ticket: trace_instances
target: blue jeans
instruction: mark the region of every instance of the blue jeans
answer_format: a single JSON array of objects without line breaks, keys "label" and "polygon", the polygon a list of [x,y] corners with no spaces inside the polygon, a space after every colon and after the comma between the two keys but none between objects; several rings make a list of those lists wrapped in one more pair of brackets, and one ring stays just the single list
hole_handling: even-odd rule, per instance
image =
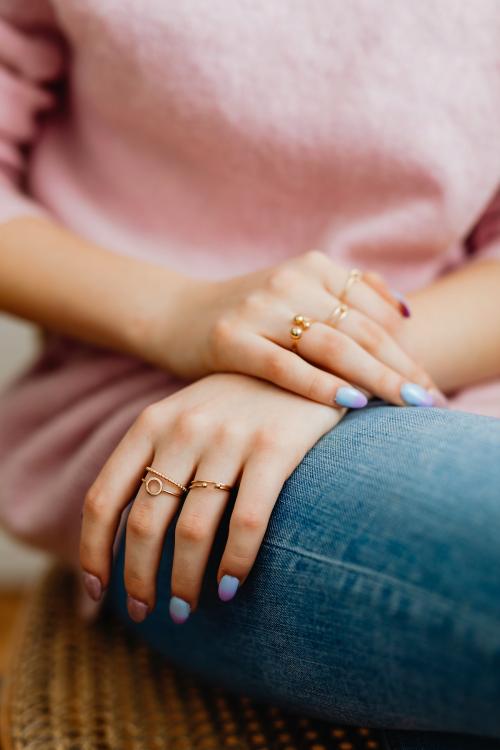
[{"label": "blue jeans", "polygon": [[[364,725],[389,729],[386,744],[393,750],[458,750],[500,747],[496,740],[467,738],[464,733],[500,737],[500,420],[438,409],[399,408],[377,403],[349,415],[314,446],[286,483],[277,502],[255,566],[233,602],[223,603],[217,599],[216,573],[226,537],[231,503],[220,528],[207,571],[199,609],[184,625],[175,625],[168,616],[174,526],[168,532],[158,579],[160,600],[155,611],[142,625],[129,625],[170,661],[218,685],[305,714],[349,725]],[[123,548],[116,561],[109,604],[127,621],[122,575]]]}]

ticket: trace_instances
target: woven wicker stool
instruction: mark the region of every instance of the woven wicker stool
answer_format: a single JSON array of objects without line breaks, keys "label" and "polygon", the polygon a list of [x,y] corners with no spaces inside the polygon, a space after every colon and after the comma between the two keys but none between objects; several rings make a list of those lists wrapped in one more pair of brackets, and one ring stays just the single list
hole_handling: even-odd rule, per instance
[{"label": "woven wicker stool", "polygon": [[73,611],[73,578],[64,571],[55,568],[45,576],[28,603],[18,633],[2,696],[2,750],[225,750],[376,750],[384,746],[376,731],[360,728],[347,728],[288,714],[273,706],[258,704],[246,697],[237,697],[199,683],[161,660],[114,620],[102,620],[91,627],[80,624]]}]

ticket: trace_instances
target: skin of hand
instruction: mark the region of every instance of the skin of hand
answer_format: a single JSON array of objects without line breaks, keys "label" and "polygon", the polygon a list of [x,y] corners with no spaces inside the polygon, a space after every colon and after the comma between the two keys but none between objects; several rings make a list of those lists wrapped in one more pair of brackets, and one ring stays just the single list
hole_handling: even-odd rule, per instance
[{"label": "skin of hand", "polygon": [[[137,621],[142,621],[155,606],[157,572],[165,534],[182,501],[182,507],[176,524],[170,612],[176,622],[183,622],[196,608],[206,565],[216,532],[228,502],[233,502],[227,543],[219,567],[217,579],[220,599],[228,601],[248,576],[257,555],[272,511],[284,482],[319,438],[338,423],[345,412],[314,402],[258,379],[238,374],[213,374],[150,406],[139,416],[105,464],[86,496],[82,519],[81,564],[84,571],[83,579],[92,598],[98,600],[109,583],[113,544],[121,516],[131,499],[135,498],[126,523],[125,579],[130,616]],[[149,494],[142,480],[146,466],[151,466],[186,486],[194,479],[214,481],[237,487],[236,500],[232,499],[230,492],[210,486],[191,489],[186,496],[173,484],[163,480],[163,487],[174,493]],[[160,488],[155,479],[154,492]]]}]

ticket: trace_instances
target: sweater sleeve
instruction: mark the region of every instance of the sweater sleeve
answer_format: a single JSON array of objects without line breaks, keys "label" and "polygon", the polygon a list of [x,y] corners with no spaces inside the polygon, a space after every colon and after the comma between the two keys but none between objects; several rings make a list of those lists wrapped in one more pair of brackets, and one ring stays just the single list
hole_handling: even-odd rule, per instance
[{"label": "sweater sleeve", "polygon": [[477,223],[473,228],[466,240],[465,246],[468,254],[471,259],[496,259],[500,260],[500,186],[496,193],[491,200]]},{"label": "sweater sleeve", "polygon": [[50,8],[44,0],[39,1],[31,0],[15,3],[11,0],[0,0],[0,223],[20,215],[44,215],[44,209],[32,200],[25,189],[29,168],[30,152],[35,145],[42,117],[58,106],[58,97],[51,85],[64,74],[64,57],[62,45],[58,39]]}]

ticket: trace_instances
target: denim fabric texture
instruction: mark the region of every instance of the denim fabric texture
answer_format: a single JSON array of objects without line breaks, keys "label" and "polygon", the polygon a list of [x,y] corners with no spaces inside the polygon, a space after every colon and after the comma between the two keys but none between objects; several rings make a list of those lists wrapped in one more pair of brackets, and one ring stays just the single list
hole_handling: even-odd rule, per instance
[{"label": "denim fabric texture", "polygon": [[488,738],[459,734],[449,734],[426,732],[425,733],[404,731],[388,731],[384,732],[386,745],[385,750],[498,750],[500,747],[500,741],[493,738]]},{"label": "denim fabric texture", "polygon": [[317,443],[287,481],[276,504],[254,570],[230,603],[217,599],[216,571],[224,546],[231,507],[230,502],[210,559],[199,606],[184,625],[175,625],[168,615],[174,524],[167,533],[158,580],[159,592],[157,608],[142,625],[128,621],[123,583],[123,544],[116,561],[108,603],[130,626],[173,663],[223,687],[306,714],[345,724],[404,730],[386,733],[389,750],[489,750],[500,743],[481,738],[453,737],[452,732],[500,737],[500,420],[433,408],[399,408],[375,402],[365,409],[351,413]]}]

